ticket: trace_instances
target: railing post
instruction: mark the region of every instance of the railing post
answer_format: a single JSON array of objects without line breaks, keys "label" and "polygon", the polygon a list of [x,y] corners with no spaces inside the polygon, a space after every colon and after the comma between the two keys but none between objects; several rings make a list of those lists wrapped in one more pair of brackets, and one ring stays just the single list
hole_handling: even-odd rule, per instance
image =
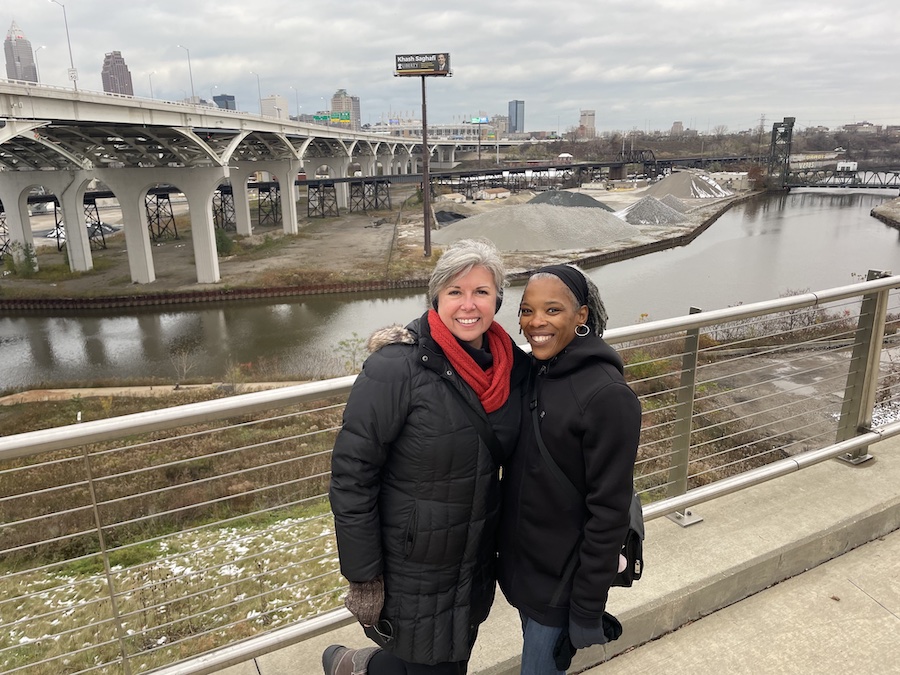
[{"label": "railing post", "polygon": [[[843,399],[841,415],[836,436],[837,443],[847,440],[870,428],[872,421],[889,296],[889,288],[863,296]],[[873,458],[864,447],[838,458],[852,464],[859,464]],[[867,275],[867,281],[890,276],[890,272],[870,270]]]},{"label": "railing post", "polygon": [[[673,442],[667,496],[672,497],[684,494],[688,487],[688,471],[693,411],[699,343],[699,327],[687,330],[683,350],[680,381],[676,401],[676,418],[673,430]],[[688,510],[668,514],[668,518],[684,527],[703,521],[701,517]],[[690,315],[701,312],[701,308],[690,307]]]}]

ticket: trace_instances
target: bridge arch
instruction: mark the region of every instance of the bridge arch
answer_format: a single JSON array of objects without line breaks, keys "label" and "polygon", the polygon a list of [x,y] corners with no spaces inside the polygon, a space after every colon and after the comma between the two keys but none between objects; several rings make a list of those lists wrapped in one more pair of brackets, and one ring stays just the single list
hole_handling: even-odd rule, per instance
[{"label": "bridge arch", "polygon": [[35,261],[39,266],[40,248],[35,243],[28,198],[34,188],[42,188],[49,194],[55,196],[62,210],[65,233],[65,240],[70,269],[74,271],[87,271],[93,268],[88,232],[86,228],[83,204],[84,196],[92,177],[90,173],[83,171],[68,170],[48,172],[26,171],[4,172],[4,180],[0,182],[0,198],[7,216],[7,224],[14,258],[21,262],[27,246],[34,251]]}]

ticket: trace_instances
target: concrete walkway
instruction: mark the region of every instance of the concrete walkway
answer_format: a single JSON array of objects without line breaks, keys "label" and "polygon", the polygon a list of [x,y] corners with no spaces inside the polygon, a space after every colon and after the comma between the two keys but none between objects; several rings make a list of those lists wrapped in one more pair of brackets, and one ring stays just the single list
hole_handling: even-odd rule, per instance
[{"label": "concrete walkway", "polygon": [[805,675],[845,673],[872,674],[900,673],[900,531],[896,531],[790,579],[586,671],[590,675],[633,675],[637,673],[665,673],[669,675],[694,675],[700,671],[725,675],[755,675],[770,673]]},{"label": "concrete walkway", "polygon": [[[718,675],[772,673],[900,673],[900,499],[900,439],[889,439],[869,449],[876,459],[855,467],[834,459],[694,507],[704,521],[684,529],[664,517],[647,523],[645,576],[631,589],[612,589],[608,609],[623,621],[624,636],[610,645],[579,651],[570,673],[611,674],[712,672]],[[320,655],[327,644],[368,645],[359,627],[353,624],[221,671],[230,675],[315,675],[321,672]],[[521,635],[517,614],[499,595],[490,617],[483,626],[470,663],[470,675],[518,675]]]}]

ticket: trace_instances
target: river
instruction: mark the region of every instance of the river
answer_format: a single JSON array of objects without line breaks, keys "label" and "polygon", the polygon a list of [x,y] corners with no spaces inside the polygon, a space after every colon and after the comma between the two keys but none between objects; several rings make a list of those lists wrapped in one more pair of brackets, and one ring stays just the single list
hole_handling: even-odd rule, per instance
[{"label": "river", "polygon": [[[384,324],[407,321],[425,309],[422,292],[300,298],[286,302],[243,302],[178,310],[89,313],[78,316],[21,316],[0,318],[0,390],[17,390],[91,381],[134,380],[148,377],[173,383],[186,366],[188,376],[209,380],[228,380],[228,373],[242,367],[247,378],[264,378],[275,372],[294,378],[329,376],[353,359],[359,339]],[[893,190],[797,190],[785,195],[769,195],[735,206],[688,246],[611,264],[589,271],[604,295],[612,327],[633,324],[645,315],[650,321],[686,314],[691,305],[708,310],[778,297],[788,290],[818,290],[857,282],[870,269],[900,271],[900,233],[868,215],[873,207],[894,197]],[[521,287],[511,287],[497,319],[513,333]]]}]

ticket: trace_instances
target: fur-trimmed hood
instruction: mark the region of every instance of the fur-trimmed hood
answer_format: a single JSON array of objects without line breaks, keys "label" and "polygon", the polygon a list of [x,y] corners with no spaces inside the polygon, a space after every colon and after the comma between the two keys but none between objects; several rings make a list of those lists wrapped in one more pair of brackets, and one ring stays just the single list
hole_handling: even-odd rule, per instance
[{"label": "fur-trimmed hood", "polygon": [[393,324],[374,331],[367,341],[366,346],[369,352],[373,353],[388,345],[395,344],[402,344],[415,345],[418,340],[418,335],[411,329],[413,324],[405,327],[399,324]]}]

